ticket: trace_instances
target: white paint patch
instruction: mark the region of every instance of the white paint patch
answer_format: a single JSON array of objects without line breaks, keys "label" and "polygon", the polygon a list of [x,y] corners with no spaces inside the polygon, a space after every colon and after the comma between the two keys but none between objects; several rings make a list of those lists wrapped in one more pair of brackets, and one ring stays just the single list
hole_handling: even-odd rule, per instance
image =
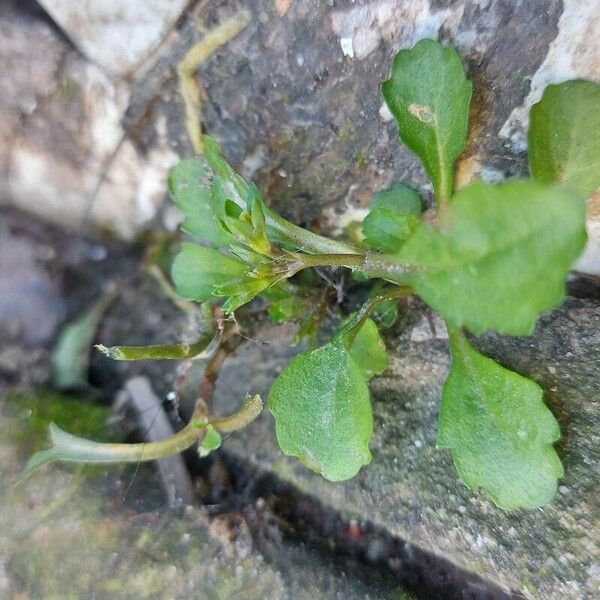
[{"label": "white paint patch", "polygon": [[354,51],[353,40],[352,35],[347,35],[340,38],[340,43],[343,55],[350,58],[354,58],[355,54]]},{"label": "white paint patch", "polygon": [[323,215],[332,235],[341,235],[348,226],[356,222],[362,222],[369,212],[368,208],[353,206],[349,206],[343,213],[336,212],[334,208],[331,207],[324,210]]},{"label": "white paint patch", "polygon": [[379,46],[382,41],[389,43],[395,47],[409,47],[422,38],[437,38],[440,27],[448,20],[456,21],[463,12],[464,7],[436,10],[432,10],[428,0],[417,0],[398,2],[394,0],[386,0],[344,10],[335,11],[331,14],[333,31],[339,35],[344,55],[364,59]]},{"label": "white paint patch", "polygon": [[383,122],[388,122],[392,120],[393,116],[389,108],[385,102],[384,102],[381,106],[379,110],[379,115]]},{"label": "white paint patch", "polygon": [[598,33],[600,26],[600,2],[593,0],[586,2],[579,0],[564,0],[564,9],[558,24],[558,34],[550,46],[548,53],[543,63],[532,78],[530,91],[522,106],[514,109],[499,133],[502,137],[509,139],[512,146],[517,152],[526,150],[528,115],[530,107],[541,99],[543,91],[549,84],[558,83],[575,78],[591,79],[600,82],[600,37]]}]

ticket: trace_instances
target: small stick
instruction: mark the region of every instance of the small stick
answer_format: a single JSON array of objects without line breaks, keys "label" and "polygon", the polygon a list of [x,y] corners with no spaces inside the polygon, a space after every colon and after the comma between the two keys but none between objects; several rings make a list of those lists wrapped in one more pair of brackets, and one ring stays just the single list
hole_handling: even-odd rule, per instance
[{"label": "small stick", "polygon": [[[136,377],[129,380],[125,386],[129,399],[135,410],[148,442],[153,442],[173,436],[174,432],[160,401],[154,392],[147,377]],[[181,454],[174,455],[158,459],[157,464],[162,484],[170,506],[183,505],[191,505],[194,500],[194,490],[192,481]]]}]

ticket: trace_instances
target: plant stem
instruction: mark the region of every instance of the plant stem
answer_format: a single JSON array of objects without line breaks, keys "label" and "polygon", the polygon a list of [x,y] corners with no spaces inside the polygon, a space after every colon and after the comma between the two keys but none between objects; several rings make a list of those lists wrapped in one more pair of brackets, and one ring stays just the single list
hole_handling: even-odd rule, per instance
[{"label": "plant stem", "polygon": [[339,266],[353,269],[362,267],[365,260],[365,254],[344,254],[335,253],[331,254],[295,254],[302,266],[298,270],[311,267],[332,266]]},{"label": "plant stem", "polygon": [[110,463],[126,463],[148,461],[166,457],[176,454],[188,448],[197,441],[201,440],[206,433],[206,427],[199,428],[196,421],[192,421],[183,429],[174,435],[159,441],[148,443],[125,444],[119,443],[100,443],[78,437],[62,430],[52,423],[49,429],[52,448],[36,453],[30,460],[23,475],[24,478],[44,464],[56,461],[103,464]]},{"label": "plant stem", "polygon": [[364,275],[370,278],[380,278],[399,285],[405,285],[411,283],[409,278],[411,271],[409,266],[398,262],[397,258],[393,255],[379,254],[371,252],[364,256],[364,260],[360,270]]},{"label": "plant stem", "polygon": [[216,382],[221,368],[226,359],[234,352],[239,345],[242,339],[239,335],[239,329],[236,322],[224,321],[222,327],[222,333],[218,349],[212,354],[206,364],[199,386],[197,399],[194,411],[195,414],[202,414],[206,412],[207,407],[211,405]]},{"label": "plant stem", "polygon": [[335,336],[336,339],[343,338],[347,346],[351,346],[362,325],[376,306],[388,300],[401,298],[409,296],[413,293],[411,289],[406,287],[394,286],[367,300],[353,316]]},{"label": "plant stem", "polygon": [[438,211],[443,213],[447,208],[452,194],[453,184],[453,165],[446,169],[442,164],[441,169],[439,186],[435,191],[435,195]]},{"label": "plant stem", "polygon": [[223,432],[232,432],[246,426],[259,415],[263,407],[261,397],[256,395],[252,397],[248,396],[241,408],[233,414],[225,417],[210,417],[200,411],[195,413],[188,425],[176,434],[155,442],[130,444],[114,443],[101,443],[77,437],[62,430],[54,424],[50,425],[51,448],[37,453],[30,460],[22,476],[22,480],[43,465],[55,461],[102,464],[119,463],[135,463],[160,459],[182,452],[203,439],[206,434],[208,424]]},{"label": "plant stem", "polygon": [[146,360],[160,360],[164,359],[181,360],[196,358],[205,358],[213,353],[217,348],[219,341],[219,335],[213,336],[212,334],[203,336],[198,340],[191,344],[186,343],[174,344],[139,346],[116,346],[108,347],[98,344],[94,347],[113,360],[129,361]]},{"label": "plant stem", "polygon": [[304,252],[312,253],[335,254],[363,254],[360,247],[351,243],[337,240],[333,240],[302,228],[289,222],[265,205],[263,207],[266,223],[273,231],[279,242],[288,243],[293,245]]},{"label": "plant stem", "polygon": [[230,433],[241,429],[245,427],[260,415],[263,409],[263,403],[261,398],[257,393],[253,396],[248,394],[245,401],[238,411],[231,415],[224,417],[211,417],[210,424],[221,433]]},{"label": "plant stem", "polygon": [[371,279],[380,278],[399,285],[406,285],[410,283],[409,277],[411,273],[410,268],[406,265],[399,263],[394,255],[388,255],[369,252],[358,254],[341,254],[337,253],[329,254],[315,254],[293,253],[296,261],[289,264],[285,277],[290,277],[304,269],[312,267],[335,266],[358,270]]}]

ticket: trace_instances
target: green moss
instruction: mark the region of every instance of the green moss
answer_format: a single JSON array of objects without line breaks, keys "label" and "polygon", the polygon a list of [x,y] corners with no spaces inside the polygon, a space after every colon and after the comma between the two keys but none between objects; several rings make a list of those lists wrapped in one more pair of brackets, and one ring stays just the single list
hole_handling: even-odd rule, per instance
[{"label": "green moss", "polygon": [[79,436],[101,439],[107,442],[106,420],[109,415],[109,408],[92,403],[87,399],[63,394],[48,390],[40,389],[29,395],[16,394],[6,398],[7,405],[16,413],[17,419],[23,425],[19,428],[11,427],[11,432],[0,432],[10,436],[15,443],[22,444],[29,451],[38,450],[46,444],[45,435],[49,423],[53,422],[63,429]]},{"label": "green moss", "polygon": [[351,120],[347,120],[342,127],[338,130],[338,140],[344,144],[346,144],[351,141],[355,134],[356,130],[354,125]]},{"label": "green moss", "polygon": [[356,152],[355,157],[355,164],[358,169],[362,170],[367,167],[368,159],[367,154],[365,150],[361,149],[360,149]]}]

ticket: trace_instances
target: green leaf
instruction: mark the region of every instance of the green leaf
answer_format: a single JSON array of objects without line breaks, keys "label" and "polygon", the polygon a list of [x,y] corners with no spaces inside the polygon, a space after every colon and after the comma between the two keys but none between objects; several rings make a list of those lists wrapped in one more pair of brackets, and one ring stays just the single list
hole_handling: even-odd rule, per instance
[{"label": "green leaf", "polygon": [[557,479],[563,475],[562,465],[552,444],[560,437],[559,425],[544,403],[542,389],[535,382],[505,368],[477,352],[459,331],[450,333],[452,356],[452,368],[443,390],[439,421],[438,445],[451,449],[454,462],[463,482],[472,490],[483,489],[498,506],[507,510],[539,507],[551,501],[557,489]]},{"label": "green leaf", "polygon": [[385,208],[390,209],[403,214],[410,213],[417,216],[421,214],[423,205],[422,200],[418,193],[410,187],[403,184],[395,184],[389,188],[376,193],[371,199],[370,204],[370,209]]},{"label": "green leaf", "polygon": [[[213,179],[215,183],[213,190],[218,196],[221,202],[217,203],[220,207],[225,199],[229,199],[244,210],[249,210],[251,206],[252,201],[257,194],[255,186],[250,184],[231,167],[224,157],[222,150],[215,140],[209,136],[203,135],[204,147],[204,156],[214,174]],[[219,216],[223,216],[222,211]]]},{"label": "green leaf", "polygon": [[198,453],[200,457],[205,457],[220,447],[222,443],[222,437],[218,430],[210,423],[206,425],[206,433],[205,435],[198,445]]},{"label": "green leaf", "polygon": [[291,297],[296,293],[295,288],[286,280],[282,280],[275,284],[261,293],[261,297],[268,301],[273,302],[286,299]]},{"label": "green leaf", "polygon": [[299,318],[308,308],[308,303],[306,299],[299,296],[296,288],[290,285],[287,281],[283,280],[261,292],[261,296],[266,300],[270,302],[268,309],[268,315],[271,321],[276,324],[285,323]]},{"label": "green leaf", "polygon": [[301,354],[294,358],[274,382],[269,395],[269,407],[274,416],[278,441],[283,453],[296,457],[307,466],[331,481],[340,481],[353,477],[362,466],[371,461],[369,446],[373,425],[368,389],[361,369],[340,341]]},{"label": "green leaf", "polygon": [[497,185],[475,183],[463,188],[456,194],[450,207],[442,216],[438,230],[423,222],[395,256],[394,261],[408,269],[408,275],[392,275],[390,279],[410,285],[428,304],[443,315],[452,327],[466,326],[477,335],[489,329],[512,335],[527,335],[532,333],[538,315],[557,306],[564,299],[566,273],[585,245],[585,203],[579,195],[565,188],[524,181],[515,181]]},{"label": "green leaf", "polygon": [[464,69],[459,56],[453,48],[446,47],[431,39],[420,40],[412,49],[401,50],[395,55],[390,78],[382,84],[382,96],[398,123],[400,138],[420,159],[433,184],[438,199],[448,200],[452,192],[454,163],[465,147],[467,135],[469,110],[472,88],[471,82],[466,79]]},{"label": "green leaf", "polygon": [[600,187],[600,85],[589,81],[574,80],[547,87],[540,102],[534,105],[530,112],[529,139],[529,166],[532,177],[544,183],[557,182],[571,184],[582,196],[587,197]]},{"label": "green leaf", "polygon": [[222,246],[227,244],[229,237],[222,229],[216,217],[212,200],[212,170],[203,157],[197,157],[180,162],[172,169],[168,181],[168,188],[174,203],[183,214],[185,218],[181,228],[186,232],[214,246]]},{"label": "green leaf", "polygon": [[[223,157],[221,149],[212,138],[204,135],[205,155],[183,161],[174,167],[168,181],[169,190],[175,204],[184,213],[185,219],[181,229],[216,247],[221,247],[233,242],[235,237],[244,239],[250,233],[253,244],[259,246],[264,252],[269,246],[267,239],[263,206],[255,186],[247,182],[233,170]],[[252,214],[246,223],[237,220],[242,214]],[[223,228],[223,222],[227,223],[227,227]]]},{"label": "green leaf", "polygon": [[419,222],[419,216],[422,211],[422,201],[420,196],[408,186],[401,184],[397,184],[374,195],[370,202],[371,210],[363,222],[362,226],[365,243],[373,248],[389,252],[395,252],[399,250],[405,240],[412,234]]},{"label": "green leaf", "polygon": [[228,297],[222,308],[226,314],[231,314],[240,307],[254,299],[259,294],[271,285],[273,281],[271,277],[246,277],[235,280],[231,280],[214,288],[214,294],[220,296],[226,296]]},{"label": "green leaf", "polygon": [[[270,302],[267,313],[270,319],[273,323],[283,323],[298,319],[309,309],[310,303],[308,299],[299,295],[298,288],[291,285],[287,280],[281,280],[274,285],[261,292],[261,296],[266,300]],[[303,275],[309,275],[308,271],[303,271]],[[308,285],[314,285],[313,281]]]},{"label": "green leaf", "polygon": [[66,325],[61,331],[51,357],[52,379],[55,387],[62,390],[71,389],[87,385],[87,372],[89,364],[89,351],[92,344],[101,319],[110,304],[115,298],[118,287],[114,287],[106,292],[95,304],[76,320]]},{"label": "green leaf", "polygon": [[[261,200],[256,196],[253,201],[250,213],[244,211],[239,213],[236,217],[225,215],[221,222],[224,228],[231,233],[234,238],[243,246],[258,254],[268,256],[271,254],[271,246],[266,234],[266,230],[264,214]],[[237,206],[227,200],[226,207],[227,212],[227,204]]]},{"label": "green leaf", "polygon": [[348,349],[352,357],[356,363],[361,369],[366,380],[370,379],[374,376],[382,373],[387,367],[388,361],[388,357],[385,345],[379,333],[378,327],[372,319],[368,318],[361,325],[359,330]]},{"label": "green leaf", "polygon": [[[373,309],[371,316],[379,328],[387,328],[392,326],[398,318],[398,306],[397,299],[390,299],[381,302]],[[369,299],[379,296],[384,290],[384,282],[381,280],[376,280],[368,295]]]},{"label": "green leaf", "polygon": [[[333,240],[306,230],[291,223],[267,207],[261,199],[256,186],[248,182],[233,170],[224,158],[221,150],[217,142],[208,136],[203,136],[205,153],[204,157],[212,172],[211,193],[211,201],[213,212],[217,219],[222,220],[227,216],[225,209],[227,201],[236,205],[243,211],[251,213],[253,204],[258,198],[267,233],[269,241],[308,252],[325,253],[359,253],[360,249],[353,244],[339,240]],[[255,218],[254,225],[258,224]]]},{"label": "green leaf", "polygon": [[285,323],[297,319],[305,312],[307,305],[304,300],[296,296],[292,296],[275,301],[268,307],[268,315],[271,321],[276,324]]},{"label": "green leaf", "polygon": [[380,303],[372,312],[372,317],[378,326],[384,328],[389,328],[395,323],[398,317],[398,306],[395,300],[390,299]]},{"label": "green leaf", "polygon": [[73,322],[68,324],[61,331],[55,348],[51,356],[52,374],[53,385],[62,390],[86,386],[86,377],[89,361],[89,351],[98,327],[99,318],[93,310]]},{"label": "green leaf", "polygon": [[312,302],[309,301],[306,306],[306,310],[300,316],[298,328],[294,337],[290,343],[290,346],[294,347],[298,345],[306,338],[309,348],[313,349],[317,347],[319,342],[319,333],[324,319],[326,315],[327,307],[326,302],[322,299],[317,301],[313,298]]},{"label": "green leaf", "polygon": [[388,208],[380,207],[372,210],[366,217],[363,222],[363,232],[366,244],[375,249],[380,249],[386,252],[397,252],[417,227],[420,221],[418,217],[413,214],[408,213],[404,214]]},{"label": "green leaf", "polygon": [[229,281],[243,276],[247,268],[245,264],[237,260],[227,256],[214,249],[201,246],[195,244],[185,243],[173,262],[172,271],[172,276],[177,292],[182,298],[203,302],[213,297],[214,288]]}]

